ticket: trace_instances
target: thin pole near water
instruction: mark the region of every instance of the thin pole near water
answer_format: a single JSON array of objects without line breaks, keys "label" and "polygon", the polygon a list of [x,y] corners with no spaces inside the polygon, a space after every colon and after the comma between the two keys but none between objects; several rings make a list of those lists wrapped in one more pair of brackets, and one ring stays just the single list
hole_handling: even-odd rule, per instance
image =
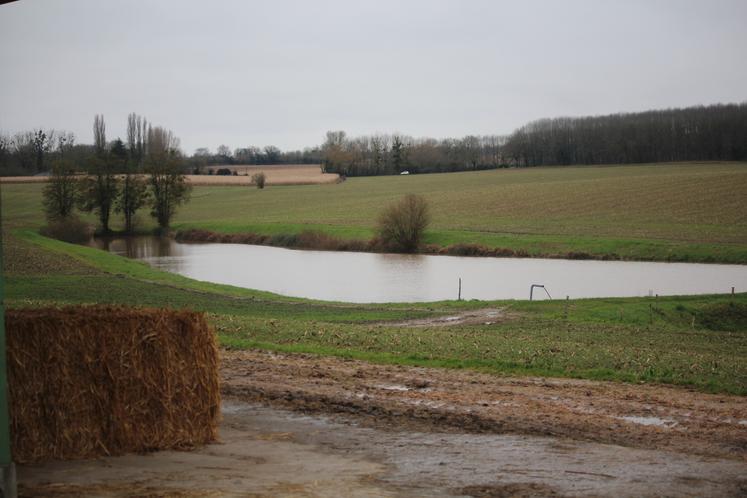
[{"label": "thin pole near water", "polygon": [[458,300],[461,300],[462,278],[461,280],[461,276],[458,280]]}]

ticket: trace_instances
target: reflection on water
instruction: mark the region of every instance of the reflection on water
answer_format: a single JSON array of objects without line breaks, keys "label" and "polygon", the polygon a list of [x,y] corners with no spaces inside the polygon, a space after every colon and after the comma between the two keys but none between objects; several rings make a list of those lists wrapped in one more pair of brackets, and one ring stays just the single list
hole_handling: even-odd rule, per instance
[{"label": "reflection on water", "polygon": [[91,245],[100,249],[119,255],[134,259],[144,259],[168,257],[182,255],[182,251],[180,251],[180,244],[174,244],[170,238],[160,237],[101,237],[92,240]]},{"label": "reflection on water", "polygon": [[[531,284],[544,284],[554,298],[613,297],[642,296],[650,294],[675,295],[730,292],[733,285],[738,293],[747,289],[747,266],[727,265],[502,258],[482,258],[310,251],[238,244],[177,243],[173,239],[143,236],[92,241],[93,246],[124,256],[142,260],[155,267],[195,279],[267,291],[290,296],[350,302],[407,302],[457,299],[458,279],[462,278],[462,297],[466,299],[528,299]],[[535,299],[548,299],[544,293],[535,291]]]}]

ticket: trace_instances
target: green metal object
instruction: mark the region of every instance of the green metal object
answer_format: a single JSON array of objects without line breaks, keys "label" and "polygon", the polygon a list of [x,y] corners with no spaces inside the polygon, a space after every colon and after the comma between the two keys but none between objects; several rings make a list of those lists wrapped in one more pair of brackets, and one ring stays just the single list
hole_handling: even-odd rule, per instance
[{"label": "green metal object", "polygon": [[6,337],[5,333],[4,292],[2,226],[2,199],[0,194],[0,495],[4,498],[14,498],[16,494],[15,471],[12,459],[11,451],[9,419],[9,402],[7,372]]},{"label": "green metal object", "polygon": [[[3,272],[0,270],[0,465],[7,465],[11,463],[10,435],[9,430],[9,416],[6,348],[4,310],[4,299]],[[0,268],[2,268],[2,244],[0,241]]]}]

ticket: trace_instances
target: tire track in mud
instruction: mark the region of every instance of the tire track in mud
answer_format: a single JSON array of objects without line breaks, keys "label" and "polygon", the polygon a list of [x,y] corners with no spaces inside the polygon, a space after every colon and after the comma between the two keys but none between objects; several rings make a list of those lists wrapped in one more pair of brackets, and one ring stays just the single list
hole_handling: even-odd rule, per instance
[{"label": "tire track in mud", "polygon": [[308,413],[331,413],[353,418],[360,423],[396,430],[443,431],[550,436],[648,449],[663,449],[691,454],[747,460],[747,397],[705,394],[684,388],[658,385],[639,385],[566,379],[523,378],[507,377],[457,370],[381,365],[346,359],[299,354],[282,354],[260,351],[222,351],[222,393],[241,399]]}]

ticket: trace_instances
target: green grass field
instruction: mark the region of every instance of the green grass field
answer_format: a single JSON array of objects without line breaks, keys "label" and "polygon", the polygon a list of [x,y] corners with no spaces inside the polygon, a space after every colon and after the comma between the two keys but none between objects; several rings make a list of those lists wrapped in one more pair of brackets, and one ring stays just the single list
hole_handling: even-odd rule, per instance
[{"label": "green grass field", "polygon": [[[625,259],[747,263],[747,163],[682,163],[645,165],[516,169],[444,174],[352,178],[341,184],[275,187],[262,190],[244,187],[195,187],[191,201],[179,210],[173,224],[175,229],[200,228],[229,233],[293,234],[312,228],[343,238],[367,239],[373,235],[377,215],[383,206],[409,192],[424,195],[432,208],[433,222],[427,234],[427,242],[444,246],[457,243],[471,243],[525,251],[533,255],[551,255],[582,251],[598,257],[613,255]],[[3,185],[7,221],[14,226],[42,226],[40,185]],[[140,215],[143,231],[154,227],[145,210]]]},{"label": "green grass field", "polygon": [[[346,356],[378,362],[474,369],[500,374],[558,376],[637,382],[658,382],[690,386],[705,391],[747,395],[747,294],[656,298],[571,300],[567,316],[564,302],[543,301],[465,302],[360,305],[311,301],[195,281],[152,269],[144,264],[85,247],[66,244],[39,236],[38,229],[43,223],[39,185],[2,186],[3,239],[6,304],[11,307],[74,303],[116,303],[129,305],[190,308],[206,312],[224,347],[269,349]],[[434,224],[428,238],[441,243],[472,241],[529,247],[543,243],[554,248],[590,247],[652,258],[674,250],[697,259],[747,262],[747,235],[744,205],[747,189],[747,164],[690,164],[494,171],[473,173],[353,179],[339,185],[266,188],[196,187],[192,202],[179,212],[177,227],[202,227],[220,231],[282,233],[314,225],[342,237],[370,236],[374,217],[382,205],[408,191],[424,194],[434,207]],[[386,322],[443,315],[483,307],[504,307],[511,318],[491,325],[401,328]]]},{"label": "green grass field", "polygon": [[[571,300],[566,317],[564,301],[455,302],[360,305],[311,301],[195,281],[152,269],[144,264],[90,248],[67,244],[42,237],[30,229],[4,232],[6,306],[18,307],[86,303],[101,303],[196,309],[207,313],[224,348],[260,348],[282,351],[334,355],[387,363],[473,369],[499,374],[555,376],[635,382],[657,382],[684,385],[711,392],[747,393],[747,294],[690,297]],[[505,308],[511,319],[490,325],[407,328],[392,326],[386,322],[443,315],[487,306]]]}]

